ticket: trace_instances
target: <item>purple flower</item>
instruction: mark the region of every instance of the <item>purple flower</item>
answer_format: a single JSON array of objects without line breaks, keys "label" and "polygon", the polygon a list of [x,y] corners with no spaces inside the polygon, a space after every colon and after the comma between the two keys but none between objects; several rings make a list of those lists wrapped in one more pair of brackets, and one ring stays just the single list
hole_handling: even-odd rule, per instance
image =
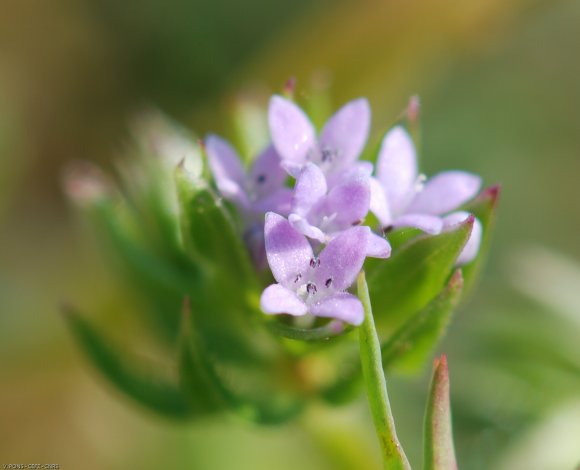
[{"label": "purple flower", "polygon": [[331,176],[351,167],[357,160],[367,140],[370,127],[370,108],[367,100],[362,98],[351,101],[338,110],[328,121],[317,139],[314,127],[304,112],[294,102],[276,95],[271,98],[269,108],[269,123],[273,144],[283,160],[283,165],[292,176],[297,177],[300,171],[307,162],[312,162],[319,166],[327,177]]},{"label": "purple flower", "polygon": [[273,284],[267,287],[262,294],[260,303],[263,311],[268,314],[289,314],[295,316],[300,316],[308,314],[319,317],[328,317],[359,326],[364,317],[362,304],[356,296],[345,292],[352,284],[362,267],[366,254],[369,237],[371,233],[369,227],[353,227],[339,234],[328,243],[318,256],[314,255],[311,245],[305,237],[294,229],[285,218],[277,214],[271,212],[266,214],[265,231],[265,240],[267,259],[277,284]]},{"label": "purple flower", "polygon": [[206,138],[205,145],[210,167],[219,191],[223,197],[231,201],[248,216],[258,215],[261,220],[261,215],[270,210],[285,214],[289,211],[292,191],[284,186],[287,176],[280,164],[280,157],[272,146],[267,147],[256,159],[248,171],[246,172],[237,153],[227,141],[215,135],[211,135]]},{"label": "purple flower", "polygon": [[442,230],[444,223],[441,216],[455,209],[475,196],[480,189],[481,181],[480,176],[460,171],[449,171],[440,173],[428,180],[418,172],[415,148],[411,139],[402,127],[395,127],[384,136],[377,162],[377,177],[372,183],[372,194],[371,209],[384,227],[414,227],[432,234],[437,234]]},{"label": "purple flower", "polygon": [[[370,178],[368,173],[358,168],[354,168],[349,171],[343,171],[333,188],[328,187],[325,175],[319,167],[312,163],[307,163],[301,171],[297,178],[291,205],[291,212],[288,219],[292,227],[304,235],[325,244],[339,233],[363,222],[369,210],[370,202]],[[389,257],[391,249],[387,240],[372,233],[368,239],[368,255],[383,258]]]}]

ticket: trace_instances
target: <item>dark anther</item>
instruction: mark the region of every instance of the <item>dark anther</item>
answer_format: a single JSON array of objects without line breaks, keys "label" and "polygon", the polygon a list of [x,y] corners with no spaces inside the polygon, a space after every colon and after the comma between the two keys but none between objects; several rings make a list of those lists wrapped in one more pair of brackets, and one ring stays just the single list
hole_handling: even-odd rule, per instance
[{"label": "dark anther", "polygon": [[306,287],[307,293],[310,294],[314,294],[317,292],[317,288],[315,284],[310,282],[309,282]]},{"label": "dark anther", "polygon": [[319,267],[320,265],[320,259],[317,259],[316,262],[316,266]]},{"label": "dark anther", "polygon": [[389,225],[383,228],[383,233],[386,234],[390,232],[394,229],[394,227],[393,225]]},{"label": "dark anther", "polygon": [[302,274],[300,272],[296,277],[294,281],[294,283],[296,283],[302,278]]},{"label": "dark anther", "polygon": [[331,286],[332,282],[332,278],[328,278],[325,282],[325,285],[328,289]]},{"label": "dark anther", "polygon": [[361,219],[357,220],[351,223],[352,226],[356,226],[360,225],[363,221],[364,220]]},{"label": "dark anther", "polygon": [[259,184],[263,184],[266,180],[266,175],[264,174],[259,174],[257,178],[257,183]]},{"label": "dark anther", "polygon": [[334,156],[334,152],[330,149],[326,148],[327,149],[322,149],[321,153],[322,155],[321,156],[322,162],[330,161],[332,160]]},{"label": "dark anther", "polygon": [[319,261],[314,259],[315,258],[311,258],[310,261],[310,266],[311,268],[315,268],[317,265],[317,261],[319,266]]}]

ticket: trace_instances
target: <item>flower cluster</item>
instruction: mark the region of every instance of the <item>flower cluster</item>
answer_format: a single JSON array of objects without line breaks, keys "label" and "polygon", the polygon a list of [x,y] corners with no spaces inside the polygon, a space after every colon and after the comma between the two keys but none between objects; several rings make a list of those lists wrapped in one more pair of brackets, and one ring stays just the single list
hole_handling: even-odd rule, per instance
[{"label": "flower cluster", "polygon": [[[419,173],[414,142],[401,126],[395,127],[384,136],[375,165],[359,158],[369,136],[371,113],[367,99],[357,99],[346,104],[331,117],[318,136],[308,116],[291,100],[275,95],[270,100],[268,119],[272,144],[258,156],[249,170],[245,170],[236,151],[222,138],[212,135],[206,138],[205,147],[216,184],[222,196],[234,203],[244,220],[245,239],[257,268],[267,262],[277,283],[268,286],[261,296],[261,309],[268,314],[286,314],[297,316],[327,317],[357,326],[363,321],[363,308],[358,298],[348,292],[367,257],[388,258],[392,250],[384,234],[395,228],[413,227],[429,234],[437,234],[465,220],[470,214],[455,210],[476,195],[482,185],[479,176],[459,171],[442,172],[428,180]],[[481,238],[481,224],[476,220],[469,240],[456,263],[465,265],[476,256]],[[376,232],[364,224],[370,211],[379,222]]]}]

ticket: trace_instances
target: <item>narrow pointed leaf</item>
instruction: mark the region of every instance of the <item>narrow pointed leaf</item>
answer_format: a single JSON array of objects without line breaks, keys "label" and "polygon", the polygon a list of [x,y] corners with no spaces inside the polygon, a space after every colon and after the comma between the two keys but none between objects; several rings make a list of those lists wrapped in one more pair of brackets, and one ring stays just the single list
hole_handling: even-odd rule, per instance
[{"label": "narrow pointed leaf", "polygon": [[360,353],[362,370],[366,386],[368,401],[382,452],[384,468],[392,470],[407,470],[411,468],[396,434],[394,421],[391,410],[381,358],[380,344],[374,322],[369,295],[364,272],[360,272],[357,282],[358,294],[364,308],[364,320],[359,330],[360,344]]},{"label": "narrow pointed leaf", "polygon": [[413,373],[420,370],[443,336],[451,319],[454,309],[458,303],[462,292],[463,280],[459,269],[453,275],[444,290],[424,308],[412,317],[396,331],[390,339],[381,347],[384,370],[394,370]]},{"label": "narrow pointed leaf", "polygon": [[367,265],[373,271],[369,275],[369,288],[373,301],[373,307],[376,312],[377,324],[380,329],[391,328],[395,325],[399,325],[428,304],[441,291],[450,275],[458,256],[468,239],[473,225],[473,218],[471,217],[464,222],[458,225],[456,229],[433,236],[425,235],[414,239],[405,244],[387,260],[367,260]]},{"label": "narrow pointed leaf", "polygon": [[211,379],[207,375],[203,364],[204,358],[200,355],[204,353],[200,348],[196,348],[192,342],[192,333],[191,308],[188,297],[183,301],[181,330],[179,339],[178,362],[179,380],[181,388],[189,401],[190,405],[194,410],[198,409],[215,411],[224,409],[226,405],[219,395],[219,390],[214,389]]},{"label": "narrow pointed leaf", "polygon": [[67,310],[66,317],[69,327],[78,342],[96,368],[119,390],[137,402],[149,409],[158,413],[172,418],[183,419],[191,418],[195,414],[188,399],[183,393],[177,378],[168,371],[124,351],[111,341],[106,338],[81,316],[71,310]]},{"label": "narrow pointed leaf", "polygon": [[444,355],[434,361],[433,377],[426,409],[424,425],[424,470],[457,470],[452,431],[449,391],[450,387],[447,360]]},{"label": "narrow pointed leaf", "polygon": [[487,256],[494,228],[500,193],[500,186],[493,186],[483,191],[476,199],[465,207],[466,211],[471,212],[474,216],[478,218],[482,225],[483,231],[482,240],[477,258],[462,268],[465,281],[465,291],[468,292],[476,280]]}]

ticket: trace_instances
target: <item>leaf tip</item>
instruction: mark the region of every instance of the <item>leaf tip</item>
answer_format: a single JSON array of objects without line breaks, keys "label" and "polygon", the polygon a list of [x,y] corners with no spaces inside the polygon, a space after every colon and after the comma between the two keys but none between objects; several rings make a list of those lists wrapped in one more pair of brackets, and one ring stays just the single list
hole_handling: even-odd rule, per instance
[{"label": "leaf tip", "polygon": [[292,99],[294,96],[296,88],[296,84],[297,82],[296,77],[292,76],[286,80],[286,81],[283,88],[283,95],[289,99]]},{"label": "leaf tip", "polygon": [[490,201],[494,208],[497,206],[501,192],[501,184],[497,184],[487,188],[481,192],[480,196],[478,197],[479,201]]},{"label": "leaf tip", "polygon": [[456,291],[462,288],[464,284],[464,280],[463,276],[462,271],[461,269],[457,269],[451,276],[450,281],[449,279],[448,286],[449,290],[454,291]]},{"label": "leaf tip", "polygon": [[440,356],[435,358],[433,366],[433,376],[435,383],[443,381],[448,382],[449,378],[447,357],[444,353]]}]

